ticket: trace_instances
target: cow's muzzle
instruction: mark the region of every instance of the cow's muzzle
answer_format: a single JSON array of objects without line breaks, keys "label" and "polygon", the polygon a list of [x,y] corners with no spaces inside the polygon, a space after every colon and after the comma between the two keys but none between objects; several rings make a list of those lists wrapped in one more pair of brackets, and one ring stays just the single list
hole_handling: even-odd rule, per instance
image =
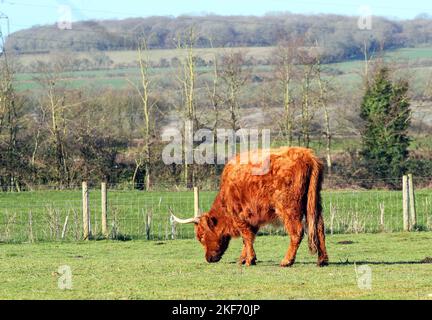
[{"label": "cow's muzzle", "polygon": [[215,263],[220,261],[221,260],[221,256],[206,256],[206,259],[208,263]]}]

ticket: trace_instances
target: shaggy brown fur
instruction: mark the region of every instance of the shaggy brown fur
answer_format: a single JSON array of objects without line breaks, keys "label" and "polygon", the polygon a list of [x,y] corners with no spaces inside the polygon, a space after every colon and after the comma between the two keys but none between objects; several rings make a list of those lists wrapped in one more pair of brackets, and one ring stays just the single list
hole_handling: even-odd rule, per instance
[{"label": "shaggy brown fur", "polygon": [[240,264],[253,265],[257,261],[253,246],[254,239],[260,227],[279,219],[284,225],[290,237],[290,244],[285,257],[281,262],[281,266],[290,266],[294,263],[297,251],[303,237],[304,230],[302,221],[304,216],[307,223],[309,248],[312,253],[318,252],[318,266],[328,265],[328,258],[325,245],[325,237],[320,194],[323,176],[323,165],[310,149],[302,148],[280,148],[270,150],[270,159],[269,172],[264,175],[255,175],[251,174],[254,164],[240,164],[239,155],[225,166],[221,180],[220,190],[209,212],[203,215],[195,226],[197,239],[201,242],[205,249],[206,261],[211,262],[219,261],[227,248],[231,238],[241,236],[243,240],[243,248],[240,258]]}]

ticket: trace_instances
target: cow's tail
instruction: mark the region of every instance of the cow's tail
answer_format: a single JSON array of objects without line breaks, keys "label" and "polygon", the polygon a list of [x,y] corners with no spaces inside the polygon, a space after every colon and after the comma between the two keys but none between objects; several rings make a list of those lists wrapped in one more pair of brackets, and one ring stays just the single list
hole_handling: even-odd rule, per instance
[{"label": "cow's tail", "polygon": [[309,249],[311,253],[316,253],[318,249],[319,245],[319,241],[318,232],[323,232],[318,229],[318,222],[321,215],[322,214],[321,197],[320,193],[322,185],[323,177],[323,163],[318,159],[312,156],[312,165],[310,173],[309,183],[307,197],[307,216],[306,216],[308,231],[308,239]]}]

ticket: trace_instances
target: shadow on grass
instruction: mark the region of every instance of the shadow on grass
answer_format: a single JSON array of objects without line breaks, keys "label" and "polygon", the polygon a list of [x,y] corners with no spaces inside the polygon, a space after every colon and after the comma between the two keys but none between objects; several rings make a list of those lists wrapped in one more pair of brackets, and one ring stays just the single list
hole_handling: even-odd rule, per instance
[{"label": "shadow on grass", "polygon": [[[432,259],[428,257],[424,259],[419,261],[360,261],[342,261],[334,262],[330,261],[328,266],[340,266],[368,265],[407,265],[428,264],[432,264]],[[280,266],[280,262],[270,261],[261,261],[257,260],[256,264],[264,266]],[[306,262],[296,261],[293,265],[316,265],[316,262]],[[238,264],[238,261],[230,261],[229,264]]]},{"label": "shadow on grass", "polygon": [[99,234],[94,235],[89,238],[89,240],[101,241],[105,240],[120,241],[133,241],[132,236],[126,234],[118,233],[112,233],[107,237],[101,234],[102,233],[97,233]]}]

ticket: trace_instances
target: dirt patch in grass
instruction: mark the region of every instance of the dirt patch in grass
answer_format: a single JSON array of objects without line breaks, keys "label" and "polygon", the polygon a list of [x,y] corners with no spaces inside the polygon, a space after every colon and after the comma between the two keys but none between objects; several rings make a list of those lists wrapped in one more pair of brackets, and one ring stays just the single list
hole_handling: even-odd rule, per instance
[{"label": "dirt patch in grass", "polygon": [[348,244],[352,244],[356,242],[349,240],[343,240],[345,241],[340,241],[336,243],[339,244],[344,244],[342,245]]},{"label": "dirt patch in grass", "polygon": [[426,257],[419,262],[423,263],[432,263],[432,257]]}]

